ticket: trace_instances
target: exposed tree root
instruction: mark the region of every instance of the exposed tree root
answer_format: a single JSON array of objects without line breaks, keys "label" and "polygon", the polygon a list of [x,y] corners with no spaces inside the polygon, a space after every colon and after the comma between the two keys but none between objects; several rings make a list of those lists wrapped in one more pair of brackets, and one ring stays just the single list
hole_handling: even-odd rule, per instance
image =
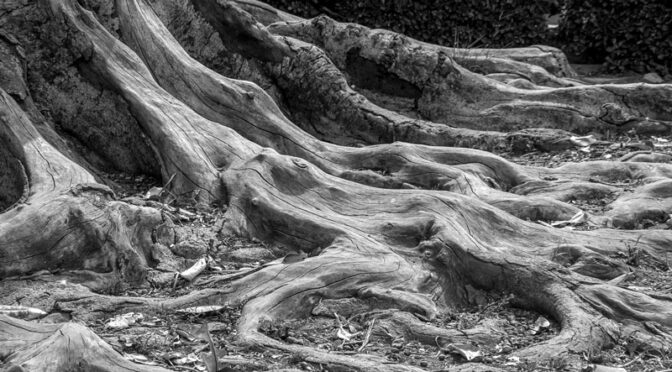
[{"label": "exposed tree root", "polygon": [[[570,66],[567,59],[561,51],[552,47],[540,45],[527,48],[492,49],[482,48],[445,48],[450,56],[458,63],[471,71],[483,74],[503,73],[518,75],[528,79],[537,84],[551,83],[560,86],[572,86],[571,82],[561,80],[556,77],[576,77],[575,73]],[[307,20],[276,9],[262,2],[254,0],[234,0],[233,2],[252,15],[260,22],[266,26],[279,22],[296,23],[304,22]]]},{"label": "exposed tree root", "polygon": [[[560,84],[550,78],[541,83],[570,88],[522,89],[505,85],[468,70],[459,64],[459,52],[450,49],[423,43],[389,31],[369,29],[360,25],[338,23],[327,17],[319,17],[308,21],[275,24],[268,26],[271,32],[300,39],[320,46],[340,69],[349,73],[351,80],[356,85],[394,95],[394,90],[385,90],[384,79],[375,79],[377,86],[371,86],[364,78],[369,75],[360,71],[368,65],[380,75],[412,88],[418,111],[427,119],[473,129],[490,130],[511,130],[534,127],[561,128],[582,133],[593,131],[636,129],[641,132],[669,133],[671,127],[672,113],[669,109],[672,93],[670,85],[656,85],[636,84],[617,86],[577,86],[572,82]],[[483,70],[484,63],[477,59],[466,63],[475,64]],[[524,77],[530,73],[521,71],[519,75]]]},{"label": "exposed tree root", "polygon": [[44,270],[88,270],[117,275],[101,276],[88,285],[103,289],[121,282],[137,283],[142,280],[151,242],[151,229],[162,220],[160,213],[154,209],[139,208],[115,201],[112,191],[104,185],[96,184],[93,176],[78,165],[65,157],[44,140],[15,101],[0,89],[0,109],[2,124],[0,135],[3,143],[22,164],[30,183],[27,196],[11,209],[0,215],[0,244],[2,248],[0,272],[2,277]]},{"label": "exposed tree root", "polygon": [[[609,256],[638,247],[660,263],[671,248],[672,232],[601,229],[585,232],[556,229],[517,218],[552,220],[570,219],[579,209],[567,201],[605,196],[619,196],[604,216],[591,216],[598,223],[633,229],[644,218],[660,218],[672,212],[668,192],[672,169],[669,164],[630,162],[590,162],[551,169],[519,166],[480,150],[424,146],[405,142],[352,149],[320,142],[294,126],[270,97],[253,84],[221,77],[191,59],[142,0],[116,0],[123,44],[74,0],[49,0],[50,21],[71,37],[69,47],[82,57],[79,62],[123,97],[155,152],[172,193],[204,204],[227,203],[226,230],[307,253],[307,259],[294,262],[275,261],[253,270],[213,282],[217,287],[193,292],[183,297],[157,299],[105,296],[78,286],[75,294],[54,286],[52,307],[82,320],[93,314],[148,307],[167,311],[197,305],[243,306],[236,334],[244,344],[288,351],[313,362],[364,370],[418,371],[418,367],[385,363],[380,357],[342,355],[277,341],[258,331],[263,321],[309,316],[320,300],[351,297],[374,299],[395,309],[384,321],[396,324],[404,335],[430,344],[440,338],[497,342],[480,328],[458,335],[423,322],[470,304],[469,288],[511,294],[520,305],[547,313],[561,324],[561,333],[546,342],[514,352],[522,358],[546,361],[562,357],[578,368],[581,353],[591,353],[630,337],[659,352],[671,350],[672,299],[663,295],[633,292],[608,282],[629,270]],[[152,233],[166,217],[154,208],[132,206],[119,200],[92,175],[45,140],[13,98],[0,89],[0,141],[14,158],[0,166],[26,176],[13,184],[3,179],[2,207],[21,202],[0,216],[0,278],[22,276],[41,270],[64,270],[72,281],[100,291],[112,285],[143,281],[160,258]],[[332,98],[322,101],[319,109],[308,107],[291,113],[308,115],[310,122],[334,115],[327,123],[342,125],[362,114],[361,108],[370,104],[372,117],[384,112],[350,90],[342,75],[318,48],[289,38],[275,37],[232,4],[195,1],[207,20],[224,36],[226,48],[266,65],[283,89]],[[385,50],[397,50],[389,69],[418,67],[415,72],[428,78],[419,101],[426,98],[432,81],[444,88],[461,79],[494,92],[559,102],[558,108],[585,94],[581,109],[595,110],[601,100],[616,96],[640,114],[648,110],[664,120],[671,87],[576,87],[550,90],[512,90],[442,59],[447,74],[426,75],[436,69],[402,59],[434,61],[438,49],[387,33],[334,23],[325,18],[281,27],[322,25],[336,35],[348,28],[344,43],[355,43],[369,59],[381,63]],[[76,364],[104,370],[141,370],[122,359],[92,332],[74,323],[39,327],[0,316],[1,366],[19,365],[29,370],[68,368]],[[387,142],[379,138],[389,127],[374,120],[356,130],[373,133],[363,142]],[[333,78],[334,85],[318,89],[320,71]],[[626,195],[621,180],[641,182],[632,194]],[[456,88],[460,102],[474,98]],[[472,104],[480,110],[494,97]],[[52,284],[62,273],[42,277]],[[655,196],[662,203],[640,203]],[[331,54],[330,40],[321,44]],[[412,122],[425,130],[430,124]],[[334,113],[352,110],[347,116]]]},{"label": "exposed tree root", "polygon": [[138,371],[161,372],[169,370],[159,367],[137,365],[123,358],[98,336],[87,328],[77,323],[43,324],[37,324],[10,318],[4,315],[0,315],[0,359],[3,359],[8,371],[58,371],[75,370],[118,371]]},{"label": "exposed tree root", "polygon": [[[231,4],[195,1],[195,5],[207,19],[205,25],[189,6],[166,10],[167,4],[152,4],[164,20],[171,20],[168,26],[177,33],[182,43],[188,45],[194,34],[211,25],[221,35],[232,35],[231,29],[246,29],[249,36],[242,46],[240,39],[233,37],[222,38],[223,45],[207,45],[205,49],[215,49],[218,58],[208,65],[229,64],[226,69],[217,68],[218,72],[234,78],[250,79],[249,69],[255,69],[253,81],[261,83],[259,74],[267,76],[273,81],[275,89],[264,88],[271,93],[280,91],[282,96],[274,99],[287,109],[290,118],[305,131],[322,140],[347,145],[373,144],[400,141],[433,145],[471,147],[486,149],[511,148],[521,151],[532,149],[550,150],[572,147],[571,133],[558,129],[539,131],[517,132],[506,134],[489,130],[471,130],[455,127],[452,121],[445,122],[451,125],[412,118],[380,107],[352,89],[346,80],[344,75],[320,49],[291,38],[278,39],[273,37],[247,14]],[[276,50],[273,55],[284,55],[289,59],[282,62],[266,57],[257,59],[258,50],[270,50]]]}]

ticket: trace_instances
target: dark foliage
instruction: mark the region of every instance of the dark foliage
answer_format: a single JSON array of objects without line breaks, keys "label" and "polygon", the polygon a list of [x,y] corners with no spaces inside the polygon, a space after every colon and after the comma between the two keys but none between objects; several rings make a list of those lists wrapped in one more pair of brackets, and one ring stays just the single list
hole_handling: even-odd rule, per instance
[{"label": "dark foliage", "polygon": [[265,0],[271,5],[304,17],[312,17],[323,13],[340,21],[359,23],[374,28],[383,28],[399,32],[423,41],[459,47],[503,47],[526,46],[545,42],[548,36],[545,16],[557,9],[557,1],[549,0],[534,1],[514,0],[427,0],[423,1],[407,0],[332,1],[318,0],[304,1],[290,0]]},{"label": "dark foliage", "polygon": [[615,71],[632,70],[639,72],[655,71],[664,74],[672,73],[672,0],[605,0],[587,1],[567,0],[564,20],[561,25],[559,37],[563,45],[563,50],[585,62],[600,63],[605,62],[610,69]]}]

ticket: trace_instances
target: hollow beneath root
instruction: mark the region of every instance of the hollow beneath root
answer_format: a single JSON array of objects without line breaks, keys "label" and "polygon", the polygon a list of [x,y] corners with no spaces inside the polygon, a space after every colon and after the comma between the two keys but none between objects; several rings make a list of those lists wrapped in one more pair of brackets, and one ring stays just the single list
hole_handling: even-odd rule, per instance
[{"label": "hollow beneath root", "polygon": [[9,149],[2,147],[4,148],[0,148],[0,212],[2,212],[9,208],[16,203],[23,197],[27,183],[27,178],[21,162],[16,159],[8,150]]}]

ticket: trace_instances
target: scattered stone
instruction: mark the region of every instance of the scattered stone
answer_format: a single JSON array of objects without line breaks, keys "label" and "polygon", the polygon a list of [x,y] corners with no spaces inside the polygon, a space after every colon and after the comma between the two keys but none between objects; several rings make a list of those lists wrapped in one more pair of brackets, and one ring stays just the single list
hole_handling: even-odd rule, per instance
[{"label": "scattered stone", "polygon": [[228,254],[233,260],[244,262],[249,262],[266,261],[274,258],[273,253],[269,249],[262,247],[246,247],[248,248],[237,249],[233,251]]},{"label": "scattered stone", "polygon": [[171,251],[176,255],[182,257],[190,259],[196,259],[203,256],[207,253],[208,249],[208,245],[205,241],[192,239],[187,239],[171,246],[169,246]]},{"label": "scattered stone", "polygon": [[532,329],[531,334],[535,335],[540,333],[550,327],[550,321],[544,317],[542,316],[536,319],[533,330]]},{"label": "scattered stone", "polygon": [[174,227],[175,227],[173,223],[170,219],[166,219],[168,220],[162,224],[157,226],[155,232],[155,241],[166,246],[170,246],[175,244],[176,238]]}]

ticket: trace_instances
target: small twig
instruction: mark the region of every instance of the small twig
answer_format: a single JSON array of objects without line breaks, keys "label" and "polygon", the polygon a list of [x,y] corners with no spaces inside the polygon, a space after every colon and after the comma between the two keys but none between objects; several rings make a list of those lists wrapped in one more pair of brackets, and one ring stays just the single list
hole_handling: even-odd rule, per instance
[{"label": "small twig", "polygon": [[169,184],[170,186],[170,184],[174,179],[176,175],[176,173],[173,173],[169,179],[164,185],[162,188],[164,191]]},{"label": "small twig", "polygon": [[335,312],[334,311],[334,315],[338,323],[339,327],[339,328],[343,329],[343,324],[340,319],[339,315]]},{"label": "small twig", "polygon": [[204,327],[205,334],[207,338],[208,344],[212,353],[212,364],[213,370],[207,372],[217,372],[218,370],[218,362],[217,353],[208,328],[208,323],[206,322],[203,327]]},{"label": "small twig", "polygon": [[468,50],[469,49],[473,47],[483,39],[486,35],[484,34],[478,38],[467,46]]},{"label": "small twig", "polygon": [[368,343],[374,326],[376,319],[377,318],[373,318],[368,329],[364,339],[361,346],[358,350],[358,352],[360,352],[366,347]]},{"label": "small twig", "polygon": [[174,276],[174,280],[173,282],[172,289],[175,290],[179,279],[180,277],[179,273],[176,272]]}]

